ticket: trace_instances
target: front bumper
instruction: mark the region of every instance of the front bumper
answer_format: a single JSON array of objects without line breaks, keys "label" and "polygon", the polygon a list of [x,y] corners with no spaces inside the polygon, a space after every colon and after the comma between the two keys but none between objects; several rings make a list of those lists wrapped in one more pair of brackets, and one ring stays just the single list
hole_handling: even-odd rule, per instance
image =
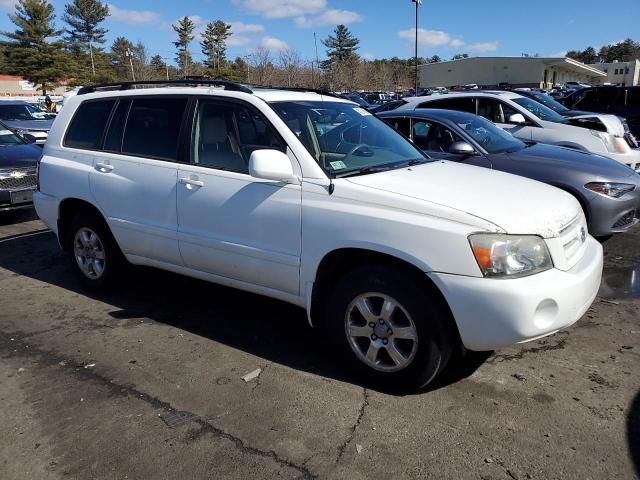
[{"label": "front bumper", "polygon": [[518,343],[526,342],[551,334],[576,322],[587,311],[597,294],[600,284],[603,265],[603,252],[600,244],[589,235],[586,250],[582,258],[572,269],[565,271],[554,269],[524,278],[503,280],[434,273],[427,274],[440,289],[449,305],[457,325],[463,344],[470,350],[482,351],[493,350]]},{"label": "front bumper", "polygon": [[632,192],[626,194],[619,198],[607,197],[599,194],[588,204],[589,212],[589,228],[591,235],[598,237],[601,236],[606,236],[617,233],[624,233],[637,224],[640,218],[640,190],[637,189]]},{"label": "front bumper", "polygon": [[13,190],[0,190],[0,211],[5,211],[29,208],[32,206],[32,195],[36,188],[25,188],[27,189]]}]

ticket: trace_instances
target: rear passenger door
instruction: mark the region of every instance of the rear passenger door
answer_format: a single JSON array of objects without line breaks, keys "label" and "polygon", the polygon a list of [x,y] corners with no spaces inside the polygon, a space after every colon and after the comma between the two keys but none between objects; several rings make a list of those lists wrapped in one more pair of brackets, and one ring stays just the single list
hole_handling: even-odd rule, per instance
[{"label": "rear passenger door", "polygon": [[271,125],[254,107],[244,103],[209,98],[200,100],[194,109],[189,158],[179,167],[177,197],[180,250],[186,267],[244,284],[297,295],[299,291],[299,264],[301,245],[301,186],[253,178],[249,175],[248,164],[252,151],[259,149],[277,149],[287,153],[286,145]]},{"label": "rear passenger door", "polygon": [[149,96],[133,98],[120,97],[111,117],[102,150],[94,153],[93,170],[90,175],[91,189],[97,203],[106,216],[110,226],[122,250],[133,261],[145,259],[176,265],[183,263],[178,249],[176,195],[177,163],[182,123],[188,101],[182,97],[167,97]]},{"label": "rear passenger door", "polygon": [[[527,142],[535,141],[535,130],[539,128],[529,120],[528,115],[521,112],[506,103],[494,98],[481,97],[477,99],[478,105],[478,115],[484,117],[510,133],[515,137]],[[522,114],[527,121],[525,124],[510,123],[509,118],[516,114]]]}]

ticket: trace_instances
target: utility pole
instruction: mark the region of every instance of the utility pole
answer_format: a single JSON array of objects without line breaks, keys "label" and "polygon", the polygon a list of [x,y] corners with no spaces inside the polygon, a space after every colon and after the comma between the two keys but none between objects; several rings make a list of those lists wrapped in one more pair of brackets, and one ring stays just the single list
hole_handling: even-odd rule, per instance
[{"label": "utility pole", "polygon": [[135,81],[135,76],[134,69],[132,61],[132,53],[130,49],[128,47],[125,53],[125,54],[129,59],[131,69],[132,77],[132,81],[136,82]]},{"label": "utility pole", "polygon": [[[316,63],[317,73],[318,78],[320,78],[320,65],[318,57],[318,52],[317,35],[315,31],[314,34],[315,54],[316,60],[315,58]],[[316,88],[315,83],[315,76],[313,76],[313,61],[312,64],[312,80],[314,84],[312,88]],[[319,89],[319,84],[318,87]]]},{"label": "utility pole", "polygon": [[413,3],[415,3],[415,96],[418,96],[419,83],[418,60],[418,26],[419,6],[422,2],[422,0],[412,0]]},{"label": "utility pole", "polygon": [[95,79],[95,68],[93,52],[92,47],[91,39],[89,39],[88,43],[89,45],[90,55],[92,71],[92,75]]},{"label": "utility pole", "polygon": [[166,75],[166,79],[168,82],[169,78],[169,74],[168,61],[171,59],[163,57],[164,63],[165,63]]},{"label": "utility pole", "polygon": [[243,57],[247,65],[247,75],[246,73],[247,80],[247,84],[250,84],[250,64],[249,62],[251,58],[250,54]]}]

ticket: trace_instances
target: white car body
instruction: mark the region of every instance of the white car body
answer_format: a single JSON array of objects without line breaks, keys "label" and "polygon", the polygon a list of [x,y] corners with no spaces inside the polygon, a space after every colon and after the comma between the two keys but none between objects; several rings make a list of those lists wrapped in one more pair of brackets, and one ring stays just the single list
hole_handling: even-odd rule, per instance
[{"label": "white car body", "polygon": [[[488,92],[470,92],[464,93],[451,93],[444,95],[433,95],[426,97],[407,97],[403,99],[406,103],[396,110],[412,110],[418,108],[443,108],[441,107],[431,107],[430,103],[445,99],[466,98],[489,99],[501,102],[521,114],[527,120],[526,124],[517,124],[501,122],[493,122],[525,142],[536,142],[573,148],[605,156],[624,164],[635,170],[640,170],[640,149],[632,149],[623,138],[624,130],[619,119],[612,115],[598,115],[599,120],[607,126],[609,133],[592,131],[588,129],[572,125],[543,120],[537,117],[513,100],[517,98],[525,98],[515,92],[502,91]],[[606,135],[610,143],[615,142],[616,148],[607,148],[607,142],[602,138]],[[587,115],[583,118],[590,118],[594,115]]]},{"label": "white car body", "polygon": [[[586,222],[578,201],[564,191],[520,177],[443,160],[376,174],[330,179],[291,129],[268,104],[275,101],[310,101],[351,102],[314,93],[256,89],[253,94],[219,89],[174,87],[79,95],[68,99],[51,131],[40,166],[40,191],[33,196],[39,217],[57,234],[62,201],[74,198],[94,206],[104,217],[124,255],[133,264],[152,266],[279,299],[306,308],[312,322],[312,301],[320,263],[332,253],[344,249],[365,250],[406,262],[428,276],[446,299],[465,347],[474,350],[490,350],[548,335],[574,323],[586,312],[598,291],[604,258],[600,244],[586,233]],[[85,100],[117,97],[162,95],[168,92],[172,95],[207,95],[252,105],[269,121],[288,146],[287,152],[296,180],[287,182],[269,181],[245,174],[147,158],[64,147],[64,134],[78,106]],[[485,279],[470,249],[469,236],[480,231],[537,235],[544,239],[555,267],[543,272],[518,279]],[[188,182],[197,182],[200,188],[194,195]]]}]

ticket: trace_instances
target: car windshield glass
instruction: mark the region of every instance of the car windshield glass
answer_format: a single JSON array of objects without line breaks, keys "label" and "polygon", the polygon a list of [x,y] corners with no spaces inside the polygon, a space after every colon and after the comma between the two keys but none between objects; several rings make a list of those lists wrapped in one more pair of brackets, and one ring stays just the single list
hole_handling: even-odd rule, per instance
[{"label": "car windshield glass", "polygon": [[551,109],[542,104],[537,101],[524,97],[514,98],[513,101],[524,108],[537,117],[542,120],[547,121],[561,123],[566,123],[565,119],[560,115]]},{"label": "car windshield glass", "polygon": [[555,100],[551,97],[542,93],[536,93],[531,93],[531,95],[535,100],[551,109],[557,113],[561,113],[569,110],[568,108]]},{"label": "car windshield glass", "polygon": [[25,104],[23,105],[0,105],[0,119],[7,120],[33,120],[53,118],[53,115],[44,112],[35,106]]},{"label": "car windshield glass", "polygon": [[13,145],[19,144],[23,143],[12,131],[0,126],[0,146]]},{"label": "car windshield glass", "polygon": [[468,116],[463,119],[457,119],[455,123],[468,134],[490,154],[509,152],[513,152],[521,149],[526,146],[523,142],[482,117]]},{"label": "car windshield glass", "polygon": [[431,161],[423,153],[384,122],[360,107],[348,103],[330,102],[289,101],[271,103],[272,107],[292,131],[300,140],[326,173],[333,177],[348,174],[362,174],[397,168],[411,164]]}]

